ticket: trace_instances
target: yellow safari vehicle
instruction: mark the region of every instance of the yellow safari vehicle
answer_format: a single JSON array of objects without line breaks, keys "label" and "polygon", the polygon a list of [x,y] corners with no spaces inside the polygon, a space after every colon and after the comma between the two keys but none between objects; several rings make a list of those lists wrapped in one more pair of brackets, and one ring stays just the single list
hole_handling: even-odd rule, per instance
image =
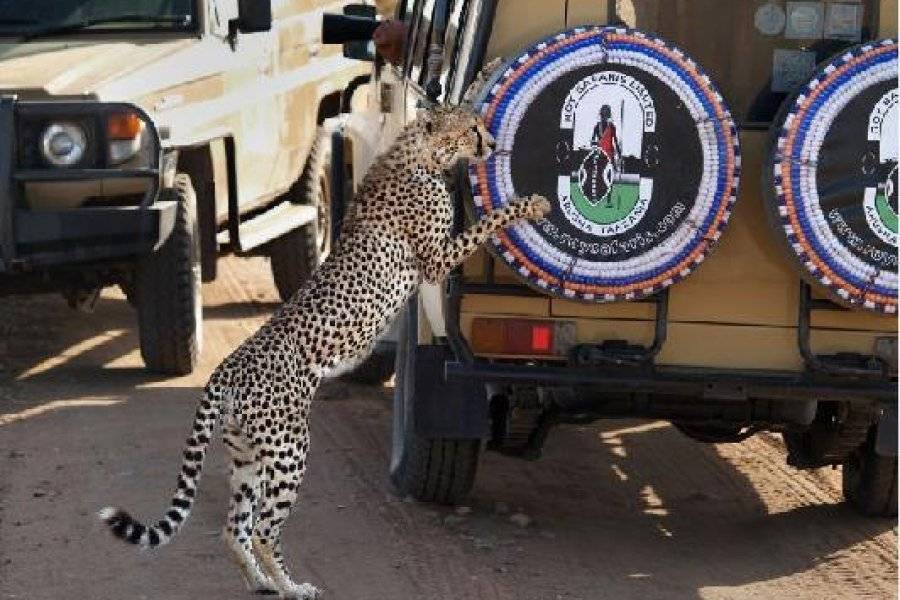
[{"label": "yellow safari vehicle", "polygon": [[322,9],[340,10],[343,3],[320,0],[4,0],[0,2],[0,293],[63,292],[73,307],[92,308],[101,288],[118,283],[137,308],[142,354],[149,369],[179,375],[194,368],[202,339],[201,282],[215,279],[218,249],[271,256],[273,275],[282,298],[289,296],[329,250],[330,230],[328,134],[320,131],[325,120],[339,114],[344,93],[367,68],[319,42]]},{"label": "yellow safari vehicle", "polygon": [[[455,173],[459,225],[520,194],[541,193],[552,200],[554,211],[540,222],[518,224],[496,238],[440,286],[424,285],[402,318],[398,340],[391,479],[400,491],[428,501],[454,502],[470,491],[483,448],[534,460],[553,424],[616,417],[668,419],[684,434],[701,442],[734,443],[764,429],[783,433],[790,464],[802,469],[842,464],[846,499],[865,514],[887,516],[897,512],[897,81],[897,1],[649,0],[404,0],[391,16],[406,23],[405,57],[396,66],[376,59],[368,87],[336,134],[338,188],[345,195],[400,127],[431,102],[472,102],[497,140],[497,152],[484,164],[460,165]],[[328,40],[356,40],[372,30],[357,19],[330,18],[325,27]],[[349,56],[368,52],[356,41],[344,47]]]}]

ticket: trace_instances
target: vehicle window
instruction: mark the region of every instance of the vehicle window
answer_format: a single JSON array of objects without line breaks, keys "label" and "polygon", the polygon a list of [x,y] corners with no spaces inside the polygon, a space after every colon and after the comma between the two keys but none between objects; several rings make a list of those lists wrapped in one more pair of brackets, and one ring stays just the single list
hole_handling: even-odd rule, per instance
[{"label": "vehicle window", "polygon": [[194,30],[197,25],[195,0],[27,0],[0,0],[0,35],[26,35],[44,32],[88,30],[92,32],[143,29]]},{"label": "vehicle window", "polygon": [[786,97],[804,84],[819,63],[848,47],[871,38],[877,17],[874,0],[857,0],[792,2],[783,0],[695,0],[691,2],[673,2],[669,0],[616,0],[617,15],[630,26],[654,33],[677,44],[697,60],[717,83],[728,101],[738,123],[747,128],[766,128],[772,120]]},{"label": "vehicle window", "polygon": [[406,20],[411,13],[414,4],[414,0],[402,0],[396,4],[395,17],[396,19],[402,21]]},{"label": "vehicle window", "polygon": [[447,30],[445,38],[445,55],[441,78],[443,94],[447,96],[450,92],[460,63],[462,34],[471,2],[470,0],[457,0],[453,3],[452,10],[449,14]]},{"label": "vehicle window", "polygon": [[[428,69],[428,49],[433,41],[433,18],[436,4],[434,0],[422,0],[422,12],[417,16],[413,31],[414,35],[414,44],[411,49],[411,54],[408,73],[411,80],[422,86],[426,84]],[[444,95],[446,95],[448,84],[451,80],[458,60],[461,35],[460,23],[464,23],[469,0],[448,0],[448,13],[447,26],[444,38],[444,57],[441,75],[441,82]]]},{"label": "vehicle window", "polygon": [[410,79],[418,83],[423,71],[423,66],[427,58],[427,48],[431,32],[432,20],[434,9],[435,0],[417,0],[414,10],[410,41],[410,54],[407,69],[407,74]]},{"label": "vehicle window", "polygon": [[460,13],[458,29],[455,44],[455,50],[453,55],[447,92],[452,101],[457,102],[461,100],[469,82],[467,78],[474,78],[475,72],[481,66],[472,63],[480,60],[479,56],[483,48],[479,49],[479,38],[489,32],[490,27],[485,22],[485,18],[489,13],[488,6],[492,0],[466,0],[465,7]]}]

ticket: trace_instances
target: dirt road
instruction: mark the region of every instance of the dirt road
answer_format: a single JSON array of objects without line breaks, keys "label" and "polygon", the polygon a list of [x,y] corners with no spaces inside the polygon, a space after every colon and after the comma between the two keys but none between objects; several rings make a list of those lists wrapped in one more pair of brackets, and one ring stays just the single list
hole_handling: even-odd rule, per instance
[{"label": "dirt road", "polygon": [[[296,575],[325,589],[327,600],[424,600],[767,599],[896,598],[896,521],[863,520],[841,504],[839,472],[796,473],[785,466],[783,449],[775,436],[758,436],[741,445],[704,446],[690,441],[664,423],[616,422],[553,431],[543,461],[529,463],[485,455],[469,512],[404,502],[390,494],[387,478],[391,390],[332,382],[323,388],[313,414],[313,448],[301,503],[287,529],[286,549]],[[107,292],[93,315],[72,314],[58,297],[0,299],[0,597],[31,600],[248,599],[218,537],[226,505],[227,485],[221,447],[213,448],[192,518],[172,545],[155,553],[141,553],[112,541],[93,519],[95,510],[112,502],[154,519],[167,504],[195,400],[211,368],[271,312],[276,299],[264,260],[224,260],[220,281],[206,287],[205,361],[194,377],[160,380],[142,371],[132,328],[133,312],[119,293]]]}]

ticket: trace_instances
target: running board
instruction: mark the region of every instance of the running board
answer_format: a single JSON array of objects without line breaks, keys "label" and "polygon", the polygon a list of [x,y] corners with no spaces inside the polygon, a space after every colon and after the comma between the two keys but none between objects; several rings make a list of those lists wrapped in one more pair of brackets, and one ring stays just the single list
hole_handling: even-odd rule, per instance
[{"label": "running board", "polygon": [[317,211],[315,206],[295,204],[288,201],[284,201],[268,210],[240,224],[237,240],[231,240],[228,230],[217,233],[217,240],[220,245],[230,245],[235,253],[243,254],[255,249],[291,231],[316,221]]}]

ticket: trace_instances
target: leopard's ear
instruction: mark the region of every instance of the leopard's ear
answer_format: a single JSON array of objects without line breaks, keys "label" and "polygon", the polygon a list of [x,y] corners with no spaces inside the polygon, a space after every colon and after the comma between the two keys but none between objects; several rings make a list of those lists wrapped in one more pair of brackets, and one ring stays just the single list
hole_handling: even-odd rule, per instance
[{"label": "leopard's ear", "polygon": [[472,105],[477,94],[481,92],[488,79],[500,66],[504,61],[503,57],[497,56],[483,66],[466,90],[463,97],[463,102],[467,104]]}]

